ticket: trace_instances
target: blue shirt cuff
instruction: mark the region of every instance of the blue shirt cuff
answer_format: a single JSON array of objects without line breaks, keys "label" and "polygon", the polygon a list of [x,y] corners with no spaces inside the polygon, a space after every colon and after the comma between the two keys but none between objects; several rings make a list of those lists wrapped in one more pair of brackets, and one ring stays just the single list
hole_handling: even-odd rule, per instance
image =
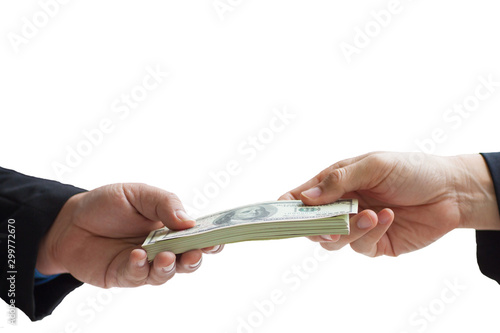
[{"label": "blue shirt cuff", "polygon": [[35,286],[40,285],[49,281],[55,278],[61,274],[47,275],[41,274],[35,267],[35,272],[34,279],[35,277],[34,284]]}]

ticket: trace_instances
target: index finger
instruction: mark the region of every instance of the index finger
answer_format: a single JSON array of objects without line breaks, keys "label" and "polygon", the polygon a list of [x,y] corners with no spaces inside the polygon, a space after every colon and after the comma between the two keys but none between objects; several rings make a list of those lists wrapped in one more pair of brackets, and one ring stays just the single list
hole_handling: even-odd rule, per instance
[{"label": "index finger", "polygon": [[314,187],[318,184],[333,170],[344,167],[351,164],[355,163],[374,153],[368,153],[355,157],[342,160],[334,164],[323,170],[318,174],[314,177],[305,183],[290,191],[282,195],[278,200],[301,200],[301,193],[309,189]]}]

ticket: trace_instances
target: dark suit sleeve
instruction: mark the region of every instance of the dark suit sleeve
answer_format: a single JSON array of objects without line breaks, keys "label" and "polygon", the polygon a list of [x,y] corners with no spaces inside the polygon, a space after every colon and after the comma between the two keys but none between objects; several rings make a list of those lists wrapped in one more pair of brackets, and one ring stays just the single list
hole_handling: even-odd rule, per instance
[{"label": "dark suit sleeve", "polygon": [[0,275],[1,297],[8,305],[12,305],[21,310],[32,320],[38,320],[50,314],[66,295],[82,283],[68,274],[62,274],[50,281],[37,286],[34,285],[34,273],[39,243],[54,221],[62,207],[71,196],[84,191],[85,190],[53,181],[27,176],[8,169],[0,168],[0,250],[1,254]]},{"label": "dark suit sleeve", "polygon": [[[500,284],[500,231],[494,231],[476,230],[477,255],[477,259],[480,270],[485,275],[495,280]],[[488,166],[494,185],[497,202],[500,210],[500,153],[481,153]]]}]

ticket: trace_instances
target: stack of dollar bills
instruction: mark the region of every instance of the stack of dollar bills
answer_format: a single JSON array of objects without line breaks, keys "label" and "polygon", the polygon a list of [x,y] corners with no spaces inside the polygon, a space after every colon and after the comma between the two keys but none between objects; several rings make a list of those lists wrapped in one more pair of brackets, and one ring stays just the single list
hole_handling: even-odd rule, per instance
[{"label": "stack of dollar bills", "polygon": [[356,199],[341,199],[333,203],[317,206],[306,206],[299,200],[264,202],[240,207],[212,214],[196,219],[196,224],[193,228],[175,231],[166,228],[166,227],[152,231],[141,246],[147,251],[148,260],[152,261],[158,252],[169,251],[176,253],[183,253],[190,250],[199,249],[216,245],[255,240],[266,240],[318,235],[331,235],[336,234],[345,235],[349,233],[349,214],[357,213],[358,203]]}]

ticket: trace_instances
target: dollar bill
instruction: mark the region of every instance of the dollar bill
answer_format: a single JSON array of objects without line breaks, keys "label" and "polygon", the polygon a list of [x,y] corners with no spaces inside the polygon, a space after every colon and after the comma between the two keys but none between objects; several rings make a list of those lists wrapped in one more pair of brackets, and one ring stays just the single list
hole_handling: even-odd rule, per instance
[{"label": "dollar bill", "polygon": [[215,245],[251,240],[275,239],[326,234],[349,234],[349,214],[357,213],[358,204],[356,199],[342,199],[333,203],[319,206],[306,206],[299,200],[265,202],[243,206],[219,212],[196,219],[196,224],[193,228],[175,231],[165,227],[151,232],[143,243],[143,247],[148,253],[148,259],[152,260],[157,253],[163,251],[171,251],[175,253],[181,253],[193,249],[207,247]]}]

